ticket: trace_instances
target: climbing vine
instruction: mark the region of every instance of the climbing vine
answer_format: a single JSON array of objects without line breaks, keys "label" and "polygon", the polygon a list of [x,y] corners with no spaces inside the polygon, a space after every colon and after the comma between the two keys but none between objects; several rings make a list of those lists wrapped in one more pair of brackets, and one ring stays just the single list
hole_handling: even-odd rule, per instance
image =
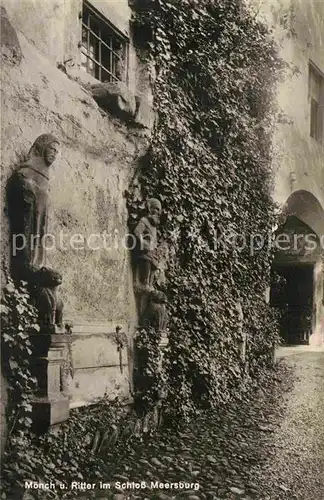
[{"label": "climbing vine", "polygon": [[26,430],[30,429],[32,423],[31,416],[32,408],[31,401],[31,397],[36,387],[36,379],[32,377],[30,363],[32,348],[29,337],[30,333],[38,331],[37,318],[36,312],[34,307],[31,303],[29,293],[24,282],[14,283],[11,278],[7,278],[7,284],[4,289],[1,305],[2,345],[2,366],[5,373],[8,384],[8,397],[7,414],[8,434],[9,438],[17,439],[23,435]]},{"label": "climbing vine", "polygon": [[269,242],[276,219],[272,197],[272,133],[276,118],[275,97],[276,83],[282,69],[276,46],[267,27],[256,19],[241,0],[157,0],[150,2],[151,8],[137,12],[134,21],[136,40],[145,34],[147,57],[156,70],[153,90],[156,121],[148,154],[142,159],[139,172],[128,196],[129,219],[132,226],[145,198],[155,196],[163,203],[164,217],[161,228],[162,239],[168,243],[171,256],[167,273],[167,292],[169,307],[169,348],[165,358],[168,374],[169,409],[173,413],[185,415],[201,406],[214,406],[229,398],[241,383],[243,371],[238,349],[241,334],[238,327],[237,303],[241,302],[244,316],[243,331],[247,336],[250,376],[256,376],[269,362],[269,353],[278,336],[278,326],[275,315],[265,301],[265,293],[269,283],[272,254]]},{"label": "climbing vine", "polygon": [[164,377],[165,373],[162,367],[161,351],[159,345],[161,335],[156,333],[153,328],[140,328],[136,333],[135,340],[136,350],[134,380],[134,384],[136,389],[135,394],[135,408],[138,414],[144,414],[154,407],[159,400],[164,394],[164,388],[166,381]]},{"label": "climbing vine", "polygon": [[105,396],[96,404],[72,410],[69,419],[57,429],[51,429],[41,436],[26,432],[7,447],[2,466],[2,484],[4,492],[1,499],[21,498],[26,491],[25,480],[39,483],[55,484],[55,489],[47,491],[41,489],[32,491],[33,498],[47,499],[76,498],[76,492],[71,489],[72,481],[98,482],[104,478],[108,468],[113,464],[117,455],[121,457],[126,456],[131,446],[141,439],[136,436],[136,418],[134,414],[130,415],[118,400],[111,401]]}]

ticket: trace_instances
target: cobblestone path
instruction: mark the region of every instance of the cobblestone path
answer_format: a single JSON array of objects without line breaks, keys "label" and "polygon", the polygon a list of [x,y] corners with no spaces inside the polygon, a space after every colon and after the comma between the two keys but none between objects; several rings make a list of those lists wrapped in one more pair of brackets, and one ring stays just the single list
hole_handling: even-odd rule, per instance
[{"label": "cobblestone path", "polygon": [[[264,478],[270,498],[279,498],[311,500],[324,500],[324,352],[314,352],[296,349],[290,356],[285,358],[288,364],[295,367],[295,381],[293,389],[289,396],[286,415],[273,437],[273,445],[276,452],[273,460],[268,463]],[[284,494],[280,497],[276,489],[277,483],[282,483]]]},{"label": "cobblestone path", "polygon": [[107,475],[101,479],[112,484],[119,483],[126,488],[121,491],[96,491],[97,498],[162,500],[184,498],[191,500],[275,500],[279,499],[324,500],[324,352],[295,352],[280,361],[272,376],[264,382],[262,389],[230,405],[227,409],[217,412],[206,411],[179,432],[164,431],[134,446],[131,444],[117,454],[113,452],[107,463]]}]

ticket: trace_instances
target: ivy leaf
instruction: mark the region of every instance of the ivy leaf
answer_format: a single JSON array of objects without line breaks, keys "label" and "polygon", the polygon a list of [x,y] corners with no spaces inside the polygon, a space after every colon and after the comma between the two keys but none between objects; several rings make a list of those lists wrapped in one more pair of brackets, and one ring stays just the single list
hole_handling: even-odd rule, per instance
[{"label": "ivy leaf", "polygon": [[15,291],[15,287],[13,283],[10,283],[6,285],[5,290],[10,293],[13,293]]},{"label": "ivy leaf", "polygon": [[8,306],[4,304],[1,304],[0,307],[0,313],[6,315],[8,315],[10,310]]},{"label": "ivy leaf", "polygon": [[6,333],[3,333],[3,338],[5,342],[13,342],[14,340],[14,338]]}]

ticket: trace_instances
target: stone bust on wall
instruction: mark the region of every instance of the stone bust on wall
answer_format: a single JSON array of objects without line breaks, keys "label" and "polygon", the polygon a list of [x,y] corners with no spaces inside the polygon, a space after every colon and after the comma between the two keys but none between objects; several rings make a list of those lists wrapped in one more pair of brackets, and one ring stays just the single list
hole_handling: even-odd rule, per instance
[{"label": "stone bust on wall", "polygon": [[8,207],[11,237],[11,273],[14,279],[27,281],[32,296],[38,309],[41,329],[49,333],[55,333],[55,325],[62,327],[62,304],[58,297],[56,288],[62,281],[62,277],[58,271],[45,267],[46,260],[44,240],[47,230],[48,193],[49,183],[49,170],[57,155],[59,148],[59,141],[52,134],[43,134],[36,139],[31,148],[26,159],[13,173],[8,182]]}]

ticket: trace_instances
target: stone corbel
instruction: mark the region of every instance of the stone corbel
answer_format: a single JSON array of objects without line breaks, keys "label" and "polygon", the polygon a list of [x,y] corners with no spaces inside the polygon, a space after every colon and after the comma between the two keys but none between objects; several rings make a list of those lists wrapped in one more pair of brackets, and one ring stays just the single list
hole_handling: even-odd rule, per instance
[{"label": "stone corbel", "polygon": [[120,118],[130,121],[135,117],[136,109],[136,103],[135,96],[131,93],[126,84],[120,81],[114,82],[102,82],[97,84],[91,85],[90,90],[94,99],[101,108],[110,112]]},{"label": "stone corbel", "polygon": [[102,109],[127,122],[138,127],[150,129],[153,128],[155,118],[155,114],[151,105],[146,99],[141,96],[134,96],[125,83],[120,81],[114,82],[103,82],[91,85],[90,90],[93,98]]}]

